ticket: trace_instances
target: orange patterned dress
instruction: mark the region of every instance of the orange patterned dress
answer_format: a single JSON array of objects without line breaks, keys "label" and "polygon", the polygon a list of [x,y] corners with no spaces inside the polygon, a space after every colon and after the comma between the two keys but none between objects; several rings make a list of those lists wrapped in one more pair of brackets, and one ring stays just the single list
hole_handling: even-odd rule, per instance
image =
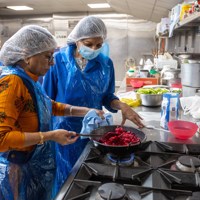
[{"label": "orange patterned dress", "polygon": [[[25,139],[24,132],[37,132],[39,129],[39,124],[37,115],[32,98],[28,90],[24,84],[21,78],[15,75],[8,75],[0,79],[0,152],[4,152],[10,150],[14,150],[29,151],[33,149],[33,146],[27,147],[23,147],[24,141]],[[59,103],[52,101],[52,105],[53,115],[62,116],[64,115],[64,110],[65,104]],[[29,72],[25,72],[35,81],[37,81],[38,77],[34,75]]]}]

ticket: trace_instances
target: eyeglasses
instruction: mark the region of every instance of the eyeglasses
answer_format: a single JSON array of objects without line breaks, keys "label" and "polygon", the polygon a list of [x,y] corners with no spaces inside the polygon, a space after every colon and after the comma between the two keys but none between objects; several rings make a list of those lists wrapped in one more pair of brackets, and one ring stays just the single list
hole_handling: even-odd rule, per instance
[{"label": "eyeglasses", "polygon": [[47,57],[49,63],[53,62],[54,60],[54,55],[52,53],[52,55]]},{"label": "eyeglasses", "polygon": [[52,52],[51,54],[46,52],[42,52],[44,53],[40,53],[36,55],[41,55],[44,59],[48,61],[48,63],[52,63],[54,60],[54,55]]}]

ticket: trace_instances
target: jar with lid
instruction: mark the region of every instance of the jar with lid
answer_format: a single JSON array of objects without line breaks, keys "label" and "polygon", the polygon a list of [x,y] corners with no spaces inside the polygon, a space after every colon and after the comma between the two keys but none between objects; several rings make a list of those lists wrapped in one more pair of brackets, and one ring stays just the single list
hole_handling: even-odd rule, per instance
[{"label": "jar with lid", "polygon": [[127,72],[127,75],[130,77],[135,77],[135,71],[133,69],[129,69]]}]

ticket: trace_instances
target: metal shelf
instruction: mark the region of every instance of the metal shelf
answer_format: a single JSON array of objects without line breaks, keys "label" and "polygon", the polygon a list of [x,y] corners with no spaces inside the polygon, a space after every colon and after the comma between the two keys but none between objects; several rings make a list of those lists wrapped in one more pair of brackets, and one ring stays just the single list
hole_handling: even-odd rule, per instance
[{"label": "metal shelf", "polygon": [[[173,32],[184,31],[188,31],[195,27],[200,26],[200,12],[195,12],[197,13],[194,13],[184,19],[176,24],[174,29]],[[169,33],[167,32],[168,33],[164,33],[159,36],[161,37],[168,37]]]},{"label": "metal shelf", "polygon": [[176,24],[175,29],[175,30],[178,29],[185,27],[189,27],[187,26],[191,27],[200,25],[200,12],[195,12],[197,13],[194,13],[191,15],[187,17],[178,23]]}]

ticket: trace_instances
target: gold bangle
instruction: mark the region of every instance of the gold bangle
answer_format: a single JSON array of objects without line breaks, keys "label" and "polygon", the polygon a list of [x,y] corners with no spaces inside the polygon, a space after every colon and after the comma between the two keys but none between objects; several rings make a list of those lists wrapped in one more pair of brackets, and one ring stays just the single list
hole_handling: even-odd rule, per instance
[{"label": "gold bangle", "polygon": [[41,131],[40,133],[39,131],[40,138],[40,142],[37,144],[41,145],[44,144],[44,136]]}]

